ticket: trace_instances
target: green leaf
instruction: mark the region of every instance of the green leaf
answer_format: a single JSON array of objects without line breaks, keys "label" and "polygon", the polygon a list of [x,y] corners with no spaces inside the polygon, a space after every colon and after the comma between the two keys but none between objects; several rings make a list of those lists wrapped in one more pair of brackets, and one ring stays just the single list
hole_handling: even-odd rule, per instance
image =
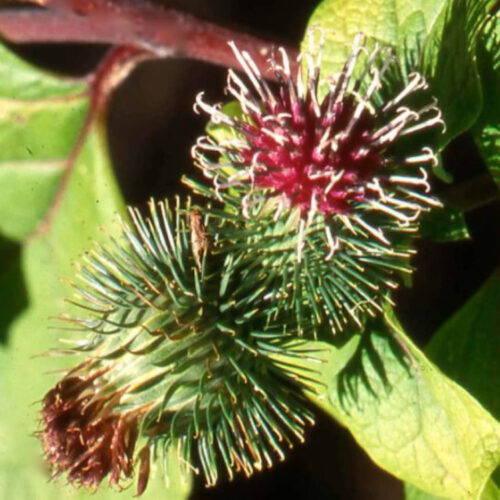
[{"label": "green leaf", "polygon": [[[326,40],[321,68],[324,76],[333,74],[341,69],[350,51],[350,47],[355,33],[362,32],[368,37],[395,49],[410,71],[420,71],[427,77],[432,93],[437,97],[447,125],[447,132],[440,139],[440,146],[444,147],[449,141],[473,125],[481,110],[481,97],[478,74],[474,58],[474,43],[478,22],[485,16],[493,0],[417,0],[410,2],[394,0],[323,0],[310,19],[308,27],[321,27],[324,31]],[[302,47],[307,50],[307,36]]]},{"label": "green leaf", "polygon": [[500,187],[500,98],[498,89],[500,89],[500,21],[497,20],[491,33],[481,39],[477,47],[477,59],[482,89],[483,103],[483,110],[473,130],[476,142],[485,161],[496,183]]},{"label": "green leaf", "polygon": [[[11,324],[6,345],[0,348],[0,393],[2,397],[0,408],[0,498],[15,500],[49,499],[64,500],[90,498],[101,500],[133,498],[133,488],[121,494],[104,486],[95,494],[67,486],[64,479],[51,483],[39,441],[32,435],[39,427],[40,400],[61,375],[53,370],[69,368],[73,360],[39,355],[49,349],[60,346],[58,339],[71,334],[50,328],[55,322],[49,319],[64,312],[64,299],[70,295],[70,288],[59,279],[73,276],[72,264],[82,254],[113,231],[113,222],[123,211],[124,205],[109,162],[103,123],[97,122],[91,126],[82,148],[71,165],[68,159],[84,122],[88,104],[85,94],[87,87],[81,82],[67,81],[53,77],[27,64],[0,46],[0,232],[2,236],[0,251],[10,252],[8,261],[2,260],[0,275],[3,298],[26,292],[28,307]],[[186,498],[190,485],[180,483],[176,459],[172,457],[169,463],[171,486],[167,492],[161,474],[151,483],[143,498]],[[8,300],[1,305],[15,307]],[[19,311],[13,310],[10,320]]]},{"label": "green leaf", "polygon": [[425,492],[408,483],[404,483],[404,488],[405,500],[448,500],[443,497],[438,497]]},{"label": "green leaf", "polygon": [[379,324],[364,334],[357,353],[343,370],[332,378],[328,375],[331,371],[327,366],[322,371],[321,383],[317,388],[321,395],[310,396],[324,410],[348,428],[358,442],[378,465],[400,479],[407,481],[434,495],[452,499],[478,499],[492,472],[500,462],[500,424],[463,389],[445,376],[409,341],[395,319],[388,314],[386,326]]},{"label": "green leaf", "polygon": [[56,192],[65,166],[65,160],[69,155],[81,128],[87,111],[88,103],[85,94],[86,86],[81,82],[58,79],[40,71],[36,71],[7,50],[4,46],[0,47],[0,235],[15,241],[21,241],[27,238],[33,233],[47,211]]},{"label": "green leaf", "polygon": [[438,242],[449,242],[469,239],[470,237],[464,215],[461,211],[451,206],[446,206],[443,208],[434,209],[430,212],[422,217],[422,221],[419,234],[423,237]]},{"label": "green leaf", "polygon": [[[431,360],[435,362],[445,373],[476,397],[496,418],[500,418],[500,393],[499,389],[500,369],[498,362],[498,351],[500,344],[500,331],[498,327],[500,323],[500,269],[493,275],[474,296],[471,300],[444,324],[433,337],[426,350]],[[433,500],[435,498],[418,491],[413,487],[406,484],[407,499]],[[489,482],[483,499],[500,499],[500,491],[492,478]]]},{"label": "green leaf", "polygon": [[497,125],[486,124],[480,127],[477,127],[475,135],[477,144],[481,154],[487,165],[497,185],[500,186],[500,127]]},{"label": "green leaf", "polygon": [[481,500],[500,500],[500,489],[497,485],[493,480],[490,480],[487,484],[483,493]]},{"label": "green leaf", "polygon": [[[426,349],[430,359],[436,363],[446,374],[467,390],[498,419],[500,418],[500,393],[499,389],[500,369],[498,362],[498,351],[500,344],[500,331],[498,327],[500,323],[500,268],[490,278],[476,294],[435,333]],[[494,477],[488,484],[485,494],[482,498],[500,499],[500,491],[498,487],[498,477]]]},{"label": "green leaf", "polygon": [[[436,496],[426,493],[410,484],[405,483],[404,487],[405,495],[405,500],[448,500],[445,498]],[[480,498],[482,500],[500,500],[500,490],[496,485],[493,480],[489,480],[486,485]]]},{"label": "green leaf", "polygon": [[451,140],[472,127],[478,118],[482,107],[482,98],[478,71],[475,59],[475,48],[477,41],[478,26],[486,16],[492,0],[447,0],[438,20],[426,39],[423,54],[423,61],[421,71],[425,74],[430,84],[431,91],[436,97],[443,114],[446,125],[446,131],[441,141],[442,148]]},{"label": "green leaf", "polygon": [[[439,18],[446,4],[446,0],[415,0],[410,2],[394,0],[351,0],[347,3],[343,0],[324,0],[315,11],[309,21],[308,27],[321,27],[325,32],[326,40],[322,68],[325,74],[332,74],[339,70],[343,65],[351,50],[350,46],[356,33],[363,32],[367,37],[372,38],[386,45],[401,48],[411,42],[413,46],[421,42],[426,35],[431,32]],[[307,36],[303,43],[306,49]]]},{"label": "green leaf", "polygon": [[[500,344],[500,334],[498,328],[500,317],[500,271],[497,271],[466,305],[457,313],[435,334],[427,348],[429,356],[451,377],[459,383],[478,399],[498,419],[500,415],[498,352]],[[498,117],[500,113],[500,100],[497,95],[500,84],[500,49],[498,44],[499,22],[477,43],[477,58],[482,87],[483,109],[473,131],[478,146],[496,182],[500,186],[500,129],[498,125]],[[489,481],[481,498],[485,500],[500,500],[500,475],[498,470]],[[434,500],[434,497],[427,495],[411,485],[406,485],[406,499]]]},{"label": "green leaf", "polygon": [[450,377],[476,397],[496,418],[500,420],[500,365],[498,361],[498,353],[500,345],[500,270],[497,270],[493,275],[469,301],[436,332],[426,349],[429,358],[434,362]]}]

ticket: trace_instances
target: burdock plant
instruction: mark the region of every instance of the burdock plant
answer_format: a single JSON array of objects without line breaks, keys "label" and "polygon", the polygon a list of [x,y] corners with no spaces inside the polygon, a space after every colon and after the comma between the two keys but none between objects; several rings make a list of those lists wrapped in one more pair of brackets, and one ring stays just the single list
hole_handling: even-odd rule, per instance
[{"label": "burdock plant", "polygon": [[142,440],[137,491],[140,495],[147,485],[151,457],[165,457],[171,447],[178,451],[178,460],[189,470],[203,473],[208,486],[217,483],[219,464],[223,464],[230,478],[236,470],[249,475],[284,458],[286,449],[295,441],[304,439],[304,427],[313,420],[297,386],[297,374],[288,372],[294,361],[274,361],[271,355],[286,352],[282,346],[294,332],[287,329],[289,323],[284,317],[271,324],[266,320],[276,308],[261,289],[257,294],[254,283],[246,279],[246,271],[231,253],[217,253],[218,235],[189,202],[182,205],[178,199],[173,212],[168,204],[150,202],[150,217],[144,218],[136,211],[130,210],[133,226],[123,225],[124,237],[107,248],[98,249],[86,258],[74,283],[77,295],[72,301],[83,313],[81,317],[65,318],[86,334],[76,341],[73,351],[84,355],[88,360],[70,372],[44,397],[42,440],[46,454],[55,474],[66,473],[70,482],[94,488],[108,475],[112,485],[131,476],[136,442]]},{"label": "burdock plant", "polygon": [[323,40],[316,46],[313,30],[309,32],[309,52],[302,54],[307,72],[305,79],[300,71],[292,77],[287,53],[281,49],[280,59],[271,61],[278,88],[270,88],[248,54],[232,47],[246,77],[246,83],[233,71],[229,70],[227,91],[239,105],[238,112],[230,116],[222,107],[208,105],[198,96],[196,108],[209,114],[213,123],[225,126],[226,134],[201,137],[194,149],[194,157],[203,172],[214,184],[209,188],[187,181],[197,192],[223,203],[222,217],[234,222],[234,233],[227,235],[229,247],[245,253],[251,262],[259,261],[268,274],[273,276],[275,300],[286,310],[295,310],[299,335],[306,318],[314,317],[317,325],[327,321],[329,334],[341,331],[350,324],[360,327],[366,317],[377,315],[397,284],[397,273],[411,273],[412,238],[418,231],[421,215],[441,203],[431,194],[429,172],[439,161],[422,136],[427,130],[445,127],[436,100],[425,93],[428,84],[419,73],[410,73],[405,81],[401,66],[394,54],[376,44],[370,51],[362,34],[355,36],[350,56],[338,75],[319,75]]},{"label": "burdock plant", "polygon": [[[346,480],[336,471],[349,472],[348,498],[375,497],[374,487],[330,435],[300,446],[314,432],[315,407],[324,412],[320,423],[339,422],[377,466],[405,482],[407,498],[467,500],[497,499],[500,440],[498,381],[500,274],[497,269],[479,290],[479,284],[498,264],[499,113],[500,63],[498,0],[309,0],[302,2],[255,2],[273,36],[306,22],[296,16],[315,5],[299,50],[214,24],[150,0],[6,0],[0,5],[0,54],[0,500],[87,498],[89,489],[100,500],[131,496],[124,488],[150,499],[183,497],[193,477],[208,486],[259,473],[296,454],[283,469],[293,498],[309,475],[328,489]],[[142,60],[186,57],[228,68],[225,98],[214,96],[203,66],[164,73],[178,96],[190,99],[161,136],[134,118],[158,110],[163,84],[133,85],[151,73],[154,62],[115,95],[114,90]],[[100,43],[113,46],[85,78],[64,78],[25,60],[41,61],[39,51],[12,49],[17,43]],[[170,177],[179,165],[159,163],[157,147],[170,159],[186,152],[185,187],[165,186],[164,168]],[[88,53],[66,45],[55,57],[85,68]],[[179,144],[178,132],[187,140],[192,117],[206,127],[202,137]],[[219,5],[240,7],[229,1],[209,3],[215,19]],[[105,133],[109,125],[113,139],[110,156]],[[163,198],[142,204],[153,191]],[[124,195],[138,207],[124,209]],[[116,160],[117,184],[110,159]]]},{"label": "burdock plant", "polygon": [[95,489],[107,476],[112,484],[122,485],[138,467],[137,494],[145,490],[152,460],[164,461],[172,448],[185,470],[203,474],[207,485],[216,485],[221,467],[231,479],[238,470],[247,476],[285,458],[286,450],[304,438],[306,425],[314,422],[302,391],[313,385],[322,367],[313,350],[301,347],[300,338],[330,339],[337,333],[362,328],[368,317],[379,316],[398,283],[399,273],[411,272],[412,239],[418,231],[420,215],[440,203],[430,194],[429,171],[437,161],[431,148],[412,138],[443,123],[436,101],[426,94],[427,83],[419,73],[412,73],[398,90],[389,77],[402,74],[396,57],[376,44],[368,51],[365,36],[357,35],[342,71],[336,75],[320,74],[321,42],[317,48],[312,32],[310,51],[302,55],[306,72],[293,75],[285,49],[270,62],[277,84],[267,84],[250,55],[231,44],[247,81],[229,70],[227,91],[238,103],[231,114],[198,98],[195,108],[206,111],[219,131],[198,140],[193,157],[210,181],[209,185],[187,181],[202,198],[200,207],[178,199],[174,204],[150,202],[148,217],[130,209],[132,224],[122,223],[123,236],[85,256],[73,284],[76,295],[70,300],[80,312],[64,319],[78,330],[70,352],[84,358],[43,398],[41,439],[54,475],[64,474],[72,483]]}]

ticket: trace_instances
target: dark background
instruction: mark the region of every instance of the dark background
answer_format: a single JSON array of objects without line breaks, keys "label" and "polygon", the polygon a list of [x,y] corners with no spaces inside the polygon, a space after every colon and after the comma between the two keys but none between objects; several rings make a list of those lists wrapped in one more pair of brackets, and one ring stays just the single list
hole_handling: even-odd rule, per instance
[{"label": "dark background", "polygon": [[[189,154],[191,145],[203,131],[205,119],[194,114],[192,107],[196,93],[204,89],[210,102],[224,100],[225,69],[198,62],[178,60],[167,60],[143,63],[116,92],[112,100],[108,118],[111,153],[119,182],[128,203],[142,205],[152,196],[160,198],[182,190],[178,180],[183,173],[194,173]],[[249,479],[239,478],[232,483],[222,482],[217,488],[206,490],[200,480],[196,480],[191,500],[256,499],[274,499],[280,495],[289,500],[309,499],[398,500],[402,498],[402,484],[376,467],[346,431],[319,414],[316,427],[309,431],[306,444],[295,448],[284,463]],[[419,252],[414,261],[416,269],[413,289],[401,289],[397,301],[401,320],[414,340],[423,347],[437,327],[466,301],[497,265],[500,252],[500,203],[496,203],[485,208],[474,210],[466,216],[473,239],[469,242],[440,244],[423,241],[418,242]],[[164,3],[222,24],[295,45],[300,41],[308,18],[319,0],[177,0]],[[108,48],[71,45],[67,46],[27,46],[16,49],[36,63],[67,74],[80,75],[92,69]],[[455,183],[465,182],[485,172],[485,168],[470,137],[466,135],[454,141],[445,152],[445,166],[455,177]]]}]

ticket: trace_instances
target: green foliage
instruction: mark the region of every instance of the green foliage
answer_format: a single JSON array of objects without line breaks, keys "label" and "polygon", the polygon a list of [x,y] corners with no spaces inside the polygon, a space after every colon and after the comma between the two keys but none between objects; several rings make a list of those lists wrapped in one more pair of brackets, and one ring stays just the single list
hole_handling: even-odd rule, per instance
[{"label": "green foliage", "polygon": [[449,141],[472,127],[479,115],[482,105],[480,85],[476,63],[474,57],[478,26],[485,19],[489,0],[448,0],[444,5],[441,13],[436,24],[423,41],[422,55],[418,54],[422,62],[417,65],[417,69],[423,72],[428,79],[432,92],[438,100],[447,128],[441,142],[442,146],[446,145]]},{"label": "green foliage", "polygon": [[[430,84],[432,93],[437,96],[447,127],[447,132],[441,141],[441,147],[462,132],[473,128],[479,146],[495,177],[498,152],[498,44],[490,32],[479,36],[488,11],[495,2],[481,1],[444,0],[439,2],[351,1],[324,0],[310,19],[309,26],[320,26],[325,31],[326,39],[322,69],[327,75],[339,71],[349,50],[349,43],[356,32],[362,31],[377,41],[393,47],[408,71],[417,70],[423,72]],[[346,412],[345,400],[335,396],[326,407],[335,417],[345,424],[376,462],[394,474],[421,487],[427,494],[407,485],[409,498],[435,498],[431,494],[447,498],[479,498],[484,485],[499,462],[488,455],[488,446],[496,454],[499,442],[486,440],[482,457],[486,465],[480,474],[468,461],[472,455],[463,449],[473,445],[474,437],[456,416],[465,392],[445,379],[405,340],[405,344],[413,355],[415,366],[407,368],[396,359],[385,335],[372,332],[372,354],[367,350],[361,357],[358,376],[350,386],[360,389],[349,403],[356,409]],[[498,378],[494,360],[499,344],[498,336],[491,331],[499,323],[490,315],[497,314],[499,300],[490,290],[490,295],[480,294],[456,319],[437,334],[430,347],[431,356],[440,345],[441,356],[431,358],[449,375],[463,385],[499,418],[491,403],[492,394],[498,394]],[[468,237],[463,215],[455,209],[435,210],[423,219],[421,235],[438,241],[447,241]],[[409,413],[387,425],[381,411],[392,411],[398,408]],[[424,421],[430,408],[449,416],[449,421]],[[476,328],[474,307],[486,311],[483,327]],[[446,435],[462,444],[449,457],[439,456],[439,451],[451,452],[454,448],[450,441],[445,446]],[[413,443],[415,463],[403,458],[406,443]],[[489,481],[482,498],[495,498],[495,485]],[[397,382],[391,384],[377,373],[377,368],[383,367],[389,382],[393,376]],[[414,422],[418,422],[415,445],[409,434]],[[416,406],[408,403],[416,393],[422,398]],[[495,428],[498,424],[484,412],[483,417]],[[466,395],[473,407],[479,408],[476,402]],[[390,394],[381,398],[385,385]],[[442,424],[440,436],[433,434]],[[423,437],[425,445],[420,446],[418,440]],[[461,480],[454,484],[453,475]],[[377,388],[372,394],[370,386]],[[363,365],[366,376],[363,381]]]},{"label": "green foliage", "polygon": [[[400,478],[409,481],[430,493],[452,499],[478,499],[492,472],[500,461],[500,425],[466,391],[446,377],[411,343],[393,317],[387,315],[387,325],[376,324],[364,335],[354,356],[340,372],[330,364],[323,370],[321,395],[311,397],[318,405],[348,428],[358,442],[378,465]],[[332,350],[333,364],[337,358],[336,350]]]},{"label": "green foliage", "polygon": [[309,27],[318,26],[325,30],[326,40],[322,69],[325,74],[332,74],[339,70],[349,51],[349,45],[356,32],[361,31],[378,42],[393,47],[408,71],[420,71],[427,77],[432,93],[437,97],[448,129],[440,141],[442,147],[459,134],[471,128],[479,116],[482,106],[479,77],[474,57],[478,30],[493,2],[489,0],[452,0],[401,2],[394,0],[350,0],[347,5],[341,0],[325,0],[318,7],[309,21]]},{"label": "green foliage", "polygon": [[44,73],[35,70],[12,54],[4,47],[0,45],[0,73],[2,80],[0,87],[1,108],[0,121],[0,231],[3,236],[21,243],[32,234],[48,210],[59,184],[64,167],[64,160],[69,154],[76,139],[87,109],[87,100],[84,94],[85,86],[81,83],[61,80]]},{"label": "green foliage", "polygon": [[436,332],[426,349],[429,358],[433,361],[449,376],[476,397],[496,418],[500,418],[500,394],[497,389],[500,376],[500,367],[498,361],[498,347],[500,343],[500,282],[500,271],[496,271],[477,293],[453,316]]},{"label": "green foliage", "polygon": [[324,54],[323,68],[327,74],[338,71],[349,54],[351,42],[356,33],[361,32],[383,44],[395,47],[403,53],[408,44],[413,48],[420,46],[423,38],[433,30],[446,4],[446,0],[418,0],[410,2],[403,2],[395,0],[351,0],[347,2],[340,0],[325,0],[319,4],[309,21],[309,27],[317,26],[325,29],[326,39]]},{"label": "green foliage", "polygon": [[473,129],[477,144],[483,157],[487,164],[496,183],[500,186],[500,99],[499,95],[500,81],[500,24],[498,20],[492,21],[485,34],[478,42],[477,51],[477,59],[482,89],[483,109],[479,118]]},{"label": "green foliage", "polygon": [[[425,492],[408,483],[404,483],[404,488],[405,500],[446,500],[448,499],[443,497],[439,497]],[[491,478],[486,484],[482,493],[480,497],[481,500],[500,500],[500,491],[493,480]]]},{"label": "green foliage", "polygon": [[[437,497],[424,492],[420,490],[409,484],[405,484],[405,496],[406,500],[448,500],[442,497]],[[500,491],[491,479],[486,485],[481,496],[481,500],[500,500]]]},{"label": "green foliage", "polygon": [[[215,485],[219,475],[219,462],[223,463],[230,478],[242,467],[246,475],[270,466],[278,459],[284,457],[284,445],[303,439],[304,427],[312,418],[284,363],[276,364],[270,355],[284,350],[282,346],[291,336],[280,317],[270,322],[275,309],[274,302],[266,299],[268,287],[249,273],[247,263],[230,252],[217,252],[219,236],[209,218],[202,223],[202,216],[189,202],[182,203],[177,199],[175,209],[164,203],[151,202],[149,218],[144,218],[135,211],[130,212],[135,226],[124,226],[122,236],[106,248],[96,249],[87,256],[75,282],[77,315],[73,321],[77,327],[74,352],[96,360],[91,368],[106,373],[94,381],[95,386],[103,386],[98,392],[98,398],[118,393],[123,395],[113,409],[118,414],[128,411],[140,413],[140,436],[146,436],[149,446],[160,456],[174,449],[185,474],[198,466],[192,462],[196,456],[207,485]],[[201,240],[193,245],[193,238],[203,239],[207,245],[201,246]]]},{"label": "green foliage", "polygon": [[[225,193],[223,209],[207,208],[205,215],[214,221],[208,230],[214,243],[211,263],[197,262],[189,228],[190,206],[164,217],[168,224],[158,231],[159,217],[149,223],[137,216],[135,233],[128,231],[128,246],[118,245],[113,256],[105,252],[87,259],[88,282],[95,302],[105,303],[101,283],[113,286],[112,299],[121,303],[118,312],[81,319],[80,325],[96,334],[79,350],[96,349],[102,358],[124,357],[127,371],[137,351],[153,352],[157,371],[151,373],[149,361],[135,364],[136,394],[127,407],[155,402],[142,427],[165,452],[170,490],[157,477],[143,498],[185,498],[191,485],[180,472],[180,463],[190,461],[190,445],[182,444],[181,456],[172,450],[172,443],[186,436],[194,443],[208,483],[215,483],[217,454],[232,477],[235,455],[245,472],[269,460],[271,450],[282,456],[280,445],[270,429],[282,427],[301,438],[303,423],[310,418],[295,387],[288,379],[295,375],[312,401],[345,426],[378,465],[406,482],[407,500],[499,500],[500,492],[492,474],[500,462],[500,413],[498,356],[500,312],[500,275],[497,271],[476,295],[436,333],[427,350],[428,358],[408,339],[391,312],[379,314],[386,296],[372,281],[385,281],[386,273],[374,276],[370,267],[351,266],[366,248],[369,231],[358,228],[361,244],[350,237],[351,248],[332,264],[324,258],[329,239],[320,224],[310,226],[300,266],[296,262],[299,220],[296,213],[274,222],[274,202],[259,205],[265,217],[243,220],[239,213],[244,193],[234,188]],[[56,345],[61,331],[47,329],[48,318],[64,312],[68,288],[59,278],[73,276],[72,262],[117,231],[111,222],[123,213],[123,202],[109,164],[102,122],[93,123],[73,164],[70,159],[88,111],[88,83],[55,77],[36,69],[0,46],[0,290],[1,310],[0,381],[0,497],[18,500],[37,498],[63,500],[90,498],[91,494],[49,481],[39,443],[28,434],[37,430],[38,401],[56,380],[45,373],[68,368],[68,360],[38,355]],[[482,33],[483,20],[494,0],[324,0],[308,23],[323,28],[326,37],[322,65],[323,75],[338,73],[350,52],[352,39],[360,30],[373,39],[393,47],[403,62],[404,72],[417,69],[425,75],[443,110],[448,129],[439,146],[470,129],[495,179],[500,184],[499,78],[497,24]],[[452,208],[432,211],[423,221],[421,235],[441,242],[469,237],[462,213]],[[129,302],[139,309],[150,301],[162,311],[141,311],[133,324],[110,336],[112,322],[130,320]],[[355,329],[342,327],[361,303],[374,305]],[[207,132],[219,141],[234,140],[234,131],[223,124],[211,125]],[[183,337],[180,344],[167,337],[151,342],[150,325]],[[283,343],[292,330],[323,341]],[[216,200],[213,189],[190,181],[193,190]],[[108,500],[119,495],[104,487],[92,498]],[[115,386],[125,387],[131,375],[115,374]],[[154,427],[162,418],[173,430],[163,434]],[[232,103],[223,110],[230,116],[240,116],[241,110]],[[234,390],[245,402],[243,411],[234,405]],[[209,350],[225,357],[207,364]],[[391,252],[398,246],[389,248],[391,267],[402,270]],[[165,284],[171,296],[151,293]],[[371,253],[378,256],[383,250],[375,242]],[[157,281],[139,280],[154,275]],[[130,490],[118,498],[131,498]],[[226,177],[235,172],[224,167]]]},{"label": "green foliage", "polygon": [[[500,342],[500,331],[498,327],[500,323],[500,273],[498,270],[483,286],[470,301],[442,326],[434,336],[426,350],[430,358],[441,367],[444,372],[472,394],[498,419],[500,415],[500,400],[498,390],[498,381],[500,376],[498,361],[498,346]],[[500,491],[494,481],[496,475],[490,480],[481,498],[485,500],[497,500],[500,496]],[[414,486],[406,485],[406,494],[407,500],[434,500],[432,496],[418,490]]]},{"label": "green foliage", "polygon": [[[88,103],[84,93],[87,89],[86,84],[57,78],[31,67],[2,47],[0,51],[0,142],[0,233],[2,237],[17,241],[17,248],[12,243],[3,245],[11,259],[2,260],[0,275],[3,294],[11,297],[25,292],[28,305],[21,315],[13,318],[18,309],[8,312],[9,302],[2,301],[2,313],[8,316],[13,326],[1,335],[7,339],[7,344],[0,349],[0,391],[2,398],[0,409],[0,497],[15,500],[93,498],[97,500],[133,497],[131,492],[119,494],[106,488],[94,495],[65,486],[63,482],[50,482],[39,442],[31,434],[38,429],[38,400],[56,380],[51,373],[58,368],[67,368],[67,361],[39,355],[45,351],[56,346],[62,332],[48,328],[49,318],[61,313],[69,289],[59,279],[73,275],[72,262],[104,235],[100,225],[108,226],[124,208],[110,167],[102,124],[94,124],[65,184],[61,183],[62,172],[68,167],[67,159],[83,123]],[[171,460],[173,497],[182,498],[188,492],[189,484],[179,484],[175,462]],[[152,483],[146,498],[157,498],[164,490],[163,480]],[[47,220],[51,206],[53,211]]]},{"label": "green foliage", "polygon": [[464,215],[461,211],[451,206],[446,206],[442,209],[436,209],[429,213],[424,215],[420,230],[420,235],[425,238],[438,242],[449,242],[469,239],[470,237]]}]

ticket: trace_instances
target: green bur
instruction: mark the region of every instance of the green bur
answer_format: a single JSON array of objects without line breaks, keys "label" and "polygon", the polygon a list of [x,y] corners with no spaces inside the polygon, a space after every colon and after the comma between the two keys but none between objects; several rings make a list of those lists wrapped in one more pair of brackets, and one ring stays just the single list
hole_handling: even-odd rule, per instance
[{"label": "green bur", "polygon": [[[189,468],[202,473],[208,485],[214,485],[218,478],[218,467],[223,464],[230,478],[239,470],[249,475],[284,458],[286,449],[296,440],[303,441],[305,424],[312,423],[312,417],[295,383],[298,375],[288,372],[287,365],[293,366],[293,356],[308,356],[305,352],[292,353],[283,361],[270,358],[277,353],[287,354],[284,344],[289,338],[286,317],[270,323],[269,318],[275,311],[273,301],[266,297],[266,289],[249,280],[244,261],[230,253],[218,252],[218,232],[211,233],[213,224],[206,219],[207,235],[197,235],[193,219],[200,217],[199,212],[177,201],[174,212],[166,203],[150,204],[150,218],[145,219],[137,211],[131,210],[134,227],[123,225],[123,237],[91,253],[86,257],[74,284],[77,294],[73,303],[80,308],[79,317],[65,318],[76,325],[78,337],[70,351],[83,354],[92,361],[84,370],[97,374],[92,391],[92,401],[106,400],[105,411],[114,415],[132,415],[138,418],[139,440],[143,439],[153,456],[166,458],[169,450],[175,449],[187,475]],[[204,248],[196,248],[196,236],[209,241]],[[143,462],[149,459],[149,454],[141,453],[141,470],[148,468]]]}]

